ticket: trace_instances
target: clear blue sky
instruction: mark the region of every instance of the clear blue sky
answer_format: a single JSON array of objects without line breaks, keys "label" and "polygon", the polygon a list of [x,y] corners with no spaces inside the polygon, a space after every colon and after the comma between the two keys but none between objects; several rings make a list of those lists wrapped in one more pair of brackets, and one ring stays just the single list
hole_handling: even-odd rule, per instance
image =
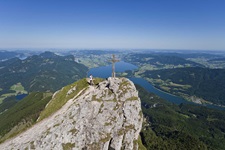
[{"label": "clear blue sky", "polygon": [[42,48],[88,49],[107,48],[114,49],[118,48],[129,49],[187,49],[212,50],[225,50],[225,0],[135,0],[137,1],[128,0],[59,0],[0,0],[0,49],[19,48],[17,49]]}]

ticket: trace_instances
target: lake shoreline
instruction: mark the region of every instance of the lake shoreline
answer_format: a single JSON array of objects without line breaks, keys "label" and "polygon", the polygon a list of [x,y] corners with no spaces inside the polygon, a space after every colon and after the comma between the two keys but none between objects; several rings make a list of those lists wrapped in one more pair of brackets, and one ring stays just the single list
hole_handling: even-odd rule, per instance
[{"label": "lake shoreline", "polygon": [[[141,86],[146,90],[149,92],[153,93],[162,98],[170,102],[178,105],[182,103],[189,104],[197,105],[216,109],[225,110],[225,106],[221,106],[213,104],[200,104],[190,101],[189,101],[184,98],[167,92],[157,88],[151,84],[152,83],[142,77],[132,77],[124,76],[131,80],[134,84],[137,84]],[[105,66],[93,68],[90,68],[87,75],[89,76],[91,74],[95,77],[106,78],[111,77],[112,69],[112,65],[109,65]],[[136,69],[138,69],[138,67],[130,63],[124,62],[125,61],[122,61],[115,63],[116,72],[118,72],[121,74],[125,72],[126,71],[133,71]]]}]

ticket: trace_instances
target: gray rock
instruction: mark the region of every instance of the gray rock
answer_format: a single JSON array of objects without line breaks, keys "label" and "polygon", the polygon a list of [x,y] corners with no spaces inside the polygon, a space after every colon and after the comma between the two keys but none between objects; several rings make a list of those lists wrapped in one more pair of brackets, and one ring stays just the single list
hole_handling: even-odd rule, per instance
[{"label": "gray rock", "polygon": [[[83,150],[81,149],[94,150],[104,150],[113,149],[118,150],[122,149],[129,150],[137,150],[138,148],[137,141],[142,125],[143,118],[140,101],[137,90],[131,81],[125,78],[109,78],[109,79],[100,83],[97,87],[90,86],[82,92],[82,95],[71,99],[58,111],[53,115],[43,120],[13,139],[7,141],[0,145],[0,150],[13,149],[58,149],[56,150],[66,149]],[[72,88],[66,93],[69,94],[75,90],[75,88]]]}]

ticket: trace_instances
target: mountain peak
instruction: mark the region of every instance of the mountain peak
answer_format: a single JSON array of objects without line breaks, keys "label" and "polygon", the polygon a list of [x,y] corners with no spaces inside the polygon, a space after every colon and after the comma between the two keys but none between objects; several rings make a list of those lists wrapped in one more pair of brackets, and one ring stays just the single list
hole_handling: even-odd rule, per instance
[{"label": "mountain peak", "polygon": [[45,52],[40,54],[40,56],[44,57],[45,58],[52,58],[57,56],[59,56],[54,53],[49,51],[45,51]]},{"label": "mountain peak", "polygon": [[35,149],[63,149],[66,147],[70,149],[105,149],[103,150],[114,149],[116,150],[123,149],[137,150],[139,145],[138,142],[138,138],[142,125],[143,116],[142,114],[140,100],[138,96],[138,93],[133,83],[129,80],[125,78],[110,78],[101,82],[94,86],[87,85],[82,89],[79,88],[79,84],[74,84],[63,88],[59,91],[55,93],[51,102],[59,98],[60,93],[64,93],[63,97],[69,97],[73,95],[60,109],[48,118],[44,119],[22,134],[14,139],[7,141],[0,146],[0,150],[5,147],[9,148],[24,149],[33,147]]}]

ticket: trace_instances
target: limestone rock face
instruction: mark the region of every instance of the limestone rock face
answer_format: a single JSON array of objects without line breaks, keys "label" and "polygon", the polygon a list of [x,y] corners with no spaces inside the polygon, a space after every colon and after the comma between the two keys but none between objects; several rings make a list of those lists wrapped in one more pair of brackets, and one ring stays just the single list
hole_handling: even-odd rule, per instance
[{"label": "limestone rock face", "polygon": [[[138,146],[137,141],[142,125],[143,118],[140,101],[137,90],[132,82],[125,78],[110,78],[102,82],[95,86],[90,86],[71,99],[59,110],[51,116],[34,125],[33,127],[13,139],[7,141],[0,145],[0,149],[43,149],[47,150],[54,149],[60,150],[61,149],[88,150],[118,150],[122,149],[129,150],[138,150]],[[77,89],[73,87],[66,93],[69,94]]]}]

